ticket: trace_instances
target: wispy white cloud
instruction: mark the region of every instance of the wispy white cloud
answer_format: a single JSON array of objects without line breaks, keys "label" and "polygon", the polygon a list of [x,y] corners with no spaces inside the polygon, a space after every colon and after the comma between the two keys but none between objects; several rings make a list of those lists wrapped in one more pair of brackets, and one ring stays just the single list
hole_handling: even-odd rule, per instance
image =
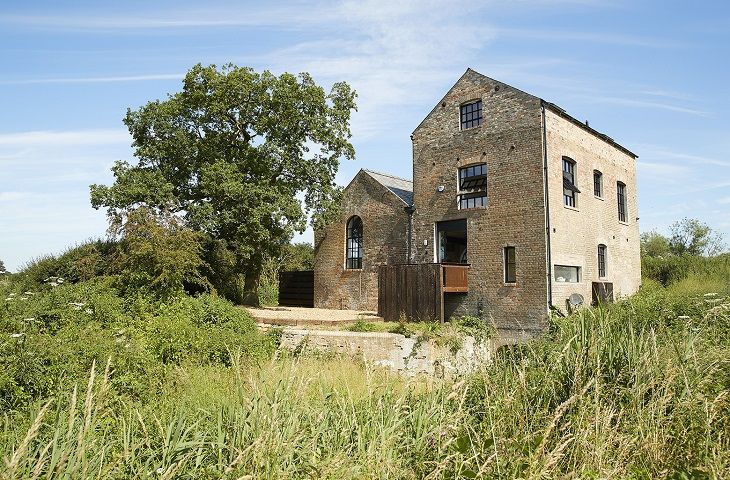
[{"label": "wispy white cloud", "polygon": [[668,40],[637,36],[629,33],[615,33],[587,32],[574,29],[552,30],[526,29],[514,28],[500,28],[496,31],[500,36],[524,39],[535,39],[560,42],[583,42],[627,46],[657,48],[676,48],[684,45],[673,40]]},{"label": "wispy white cloud", "polygon": [[164,80],[176,80],[184,78],[184,74],[180,73],[173,73],[171,74],[153,74],[125,76],[100,76],[80,77],[42,78],[28,79],[0,80],[0,85],[21,85],[44,84],[75,84],[98,83],[115,83]]},{"label": "wispy white cloud", "polygon": [[670,111],[705,117],[710,115],[709,112],[693,108],[680,106],[673,104],[655,101],[616,97],[597,95],[584,97],[585,102],[618,105],[633,107],[657,109]]},{"label": "wispy white cloud", "polygon": [[723,167],[730,167],[730,160],[725,160],[681,152],[674,151],[660,145],[644,144],[637,146],[644,152],[642,157],[665,161],[669,159],[676,160],[680,160],[686,163],[688,162],[697,165],[711,165]]},{"label": "wispy white cloud", "polygon": [[131,138],[128,132],[122,129],[91,129],[87,130],[53,131],[34,131],[11,133],[0,133],[0,147],[28,147],[49,146],[90,145],[111,144],[130,143]]}]

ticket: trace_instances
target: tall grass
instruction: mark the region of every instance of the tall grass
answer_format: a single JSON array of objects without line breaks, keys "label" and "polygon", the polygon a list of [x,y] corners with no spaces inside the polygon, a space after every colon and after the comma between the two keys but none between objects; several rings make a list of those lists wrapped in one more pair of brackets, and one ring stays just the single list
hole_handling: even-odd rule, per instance
[{"label": "tall grass", "polygon": [[256,366],[233,354],[233,365],[203,363],[173,367],[158,395],[140,399],[119,395],[113,387],[114,359],[101,375],[94,365],[84,385],[66,384],[53,399],[39,399],[30,411],[4,415],[0,423],[1,475],[7,478],[328,478],[332,479],[379,478],[676,478],[730,478],[730,303],[728,286],[709,281],[701,294],[678,284],[670,290],[648,282],[637,297],[554,320],[550,332],[539,341],[502,349],[491,364],[470,376],[444,381],[424,378],[406,379],[346,359],[280,358]]}]

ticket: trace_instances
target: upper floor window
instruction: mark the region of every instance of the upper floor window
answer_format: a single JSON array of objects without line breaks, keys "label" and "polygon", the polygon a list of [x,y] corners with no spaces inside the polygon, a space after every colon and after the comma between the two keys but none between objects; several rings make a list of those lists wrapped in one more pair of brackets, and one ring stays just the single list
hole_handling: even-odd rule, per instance
[{"label": "upper floor window", "polygon": [[516,252],[514,246],[504,247],[504,283],[516,283]]},{"label": "upper floor window", "polygon": [[594,195],[599,198],[603,198],[603,177],[601,172],[597,170],[594,170],[593,178],[594,188]]},{"label": "upper floor window", "polygon": [[461,105],[460,110],[460,119],[461,129],[464,130],[475,127],[480,125],[482,120],[482,100],[476,101]]},{"label": "upper floor window", "polygon": [[486,163],[479,164],[465,167],[459,169],[459,208],[463,209],[486,206],[487,196],[487,167]]},{"label": "upper floor window", "polygon": [[626,188],[625,184],[621,182],[617,182],[617,195],[618,217],[619,221],[624,222],[628,221],[627,220],[626,195]]},{"label": "upper floor window", "polygon": [[346,269],[362,269],[363,245],[363,226],[361,218],[357,216],[353,216],[348,220],[346,230],[347,235],[346,244]]},{"label": "upper floor window", "polygon": [[598,246],[598,252],[597,256],[598,264],[598,274],[599,278],[606,277],[607,267],[607,249],[606,245],[600,244]]},{"label": "upper floor window", "polygon": [[563,157],[562,161],[563,171],[563,188],[564,206],[576,207],[576,193],[580,193],[580,191],[576,186],[576,162],[567,157]]}]

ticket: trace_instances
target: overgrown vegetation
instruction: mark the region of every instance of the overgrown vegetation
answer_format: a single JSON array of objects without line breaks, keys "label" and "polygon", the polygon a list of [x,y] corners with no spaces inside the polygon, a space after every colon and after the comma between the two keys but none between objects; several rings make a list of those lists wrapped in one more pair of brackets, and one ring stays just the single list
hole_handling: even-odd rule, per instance
[{"label": "overgrown vegetation", "polygon": [[[55,269],[87,264],[80,255],[67,253],[56,259],[43,259],[28,266],[24,272],[0,278],[0,458],[0,478],[333,478],[580,478],[693,479],[730,478],[730,265],[725,257],[699,258],[684,265],[686,255],[674,255],[679,273],[662,284],[647,278],[636,296],[553,320],[548,335],[528,344],[501,348],[490,365],[466,377],[444,380],[399,377],[346,358],[274,357],[277,332],[261,336],[247,313],[212,294],[157,296],[146,289],[119,283],[119,274],[66,281],[53,274],[34,283],[55,262]],[[481,319],[468,318],[451,325],[401,323],[387,326],[404,334],[450,344],[452,331],[489,334]],[[95,264],[115,264],[125,257],[122,248],[95,243],[86,247]],[[382,327],[364,319],[352,328],[364,332]]]}]

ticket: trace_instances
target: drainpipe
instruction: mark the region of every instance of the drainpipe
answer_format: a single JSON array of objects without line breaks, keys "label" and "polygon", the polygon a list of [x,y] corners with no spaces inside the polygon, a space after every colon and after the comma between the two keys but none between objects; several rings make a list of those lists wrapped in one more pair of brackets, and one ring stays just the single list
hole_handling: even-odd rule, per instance
[{"label": "drainpipe", "polygon": [[412,232],[413,214],[415,210],[415,206],[410,205],[404,208],[408,216],[407,239],[407,263],[412,263],[411,259],[412,249]]},{"label": "drainpipe", "polygon": [[548,184],[548,157],[546,127],[546,117],[544,104],[541,104],[541,111],[542,132],[543,152],[543,174],[545,213],[546,243],[547,277],[547,292],[548,312],[552,307],[553,303],[552,298],[552,273],[551,269],[552,265],[551,256],[551,233]]}]

